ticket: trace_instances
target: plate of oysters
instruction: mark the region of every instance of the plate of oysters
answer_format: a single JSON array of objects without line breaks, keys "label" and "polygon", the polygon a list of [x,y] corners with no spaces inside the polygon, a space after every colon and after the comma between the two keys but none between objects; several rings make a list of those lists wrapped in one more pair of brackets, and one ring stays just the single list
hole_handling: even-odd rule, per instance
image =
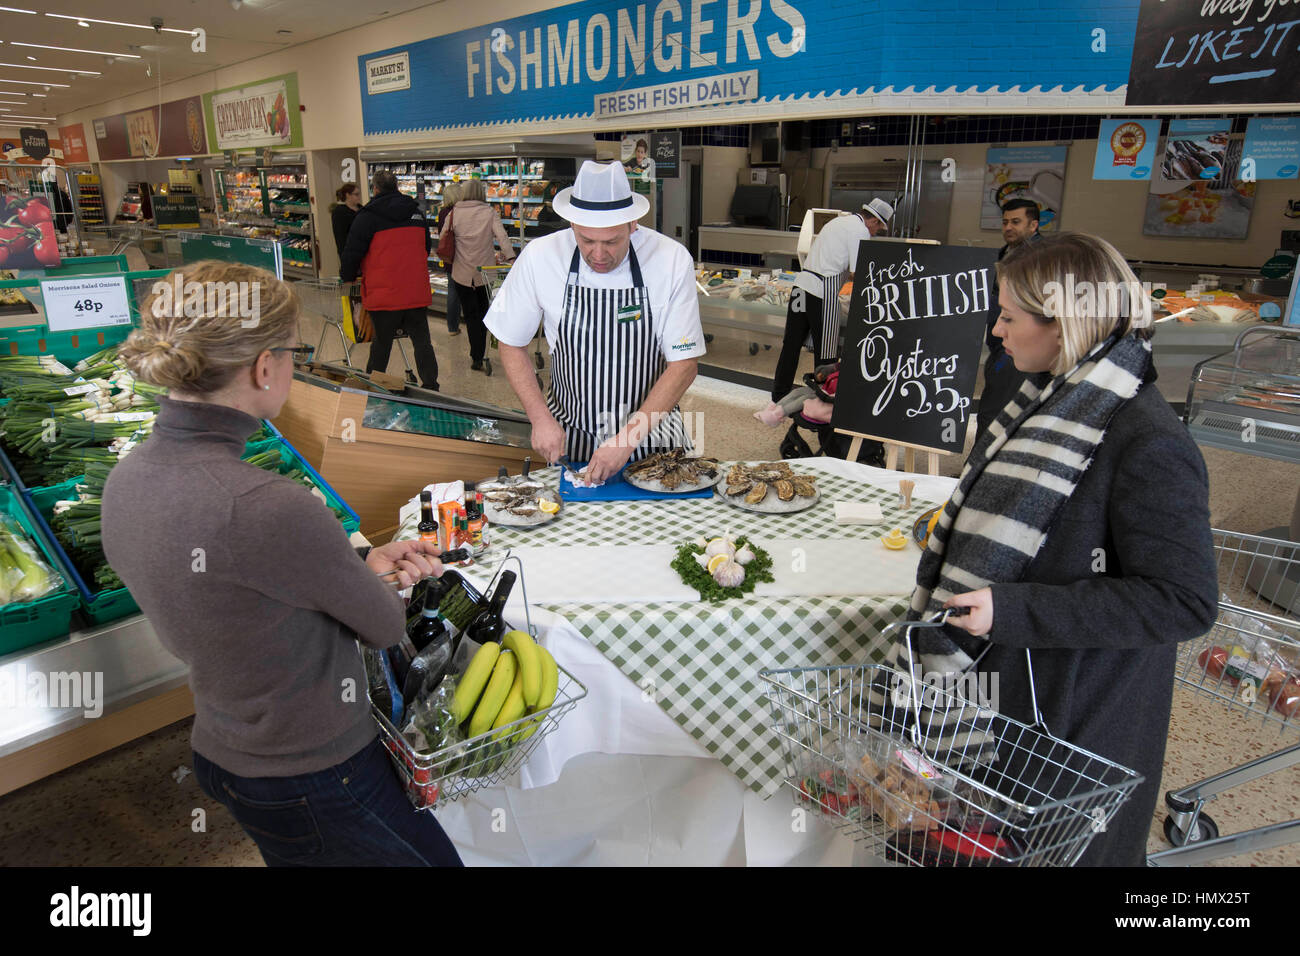
[{"label": "plate of oysters", "polygon": [[820,499],[815,476],[796,473],[786,461],[752,463],[736,462],[725,472],[725,483],[715,487],[715,496],[742,509],[759,513],[780,514],[799,512],[814,506]]},{"label": "plate of oysters", "polygon": [[489,523],[507,527],[530,527],[547,523],[555,518],[564,505],[558,491],[530,476],[531,458],[525,458],[521,474],[511,476],[503,465],[496,478],[486,479],[475,484],[475,490],[484,493],[484,515]]},{"label": "plate of oysters", "polygon": [[718,460],[709,458],[688,456],[683,448],[676,449],[651,455],[626,467],[621,477],[628,483],[645,491],[668,493],[686,493],[699,491],[716,485],[723,474]]}]

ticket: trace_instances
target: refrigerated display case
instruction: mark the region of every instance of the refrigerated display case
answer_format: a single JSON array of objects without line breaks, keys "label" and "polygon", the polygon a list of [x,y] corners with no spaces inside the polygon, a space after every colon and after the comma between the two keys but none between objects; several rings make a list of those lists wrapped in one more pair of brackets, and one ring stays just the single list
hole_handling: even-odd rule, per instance
[{"label": "refrigerated display case", "polygon": [[287,401],[274,424],[358,514],[363,535],[382,537],[396,527],[400,508],[409,501],[411,490],[435,481],[473,480],[496,473],[502,465],[516,472],[525,457],[531,455],[531,427],[525,413],[458,398],[387,380],[393,387],[376,385],[368,375],[347,367],[297,368]]}]

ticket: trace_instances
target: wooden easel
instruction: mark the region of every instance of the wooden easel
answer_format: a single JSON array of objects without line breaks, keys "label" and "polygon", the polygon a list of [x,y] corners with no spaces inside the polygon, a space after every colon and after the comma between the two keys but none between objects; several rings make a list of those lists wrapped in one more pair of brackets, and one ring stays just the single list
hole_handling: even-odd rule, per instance
[{"label": "wooden easel", "polygon": [[847,455],[847,460],[852,462],[857,461],[864,440],[880,441],[884,444],[886,451],[886,470],[893,470],[897,469],[899,449],[904,449],[904,471],[908,473],[916,473],[916,451],[929,452],[927,474],[934,476],[939,475],[939,463],[940,457],[949,453],[943,450],[908,443],[898,442],[876,436],[836,429],[836,433],[853,437]]}]

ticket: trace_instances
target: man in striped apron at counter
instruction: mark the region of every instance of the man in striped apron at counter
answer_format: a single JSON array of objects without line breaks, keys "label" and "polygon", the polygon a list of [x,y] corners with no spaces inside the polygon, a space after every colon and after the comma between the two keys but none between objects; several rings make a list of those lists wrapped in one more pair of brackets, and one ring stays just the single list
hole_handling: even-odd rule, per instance
[{"label": "man in striped apron at counter", "polygon": [[810,336],[815,360],[813,368],[839,360],[842,319],[838,296],[842,283],[854,275],[859,242],[886,230],[894,212],[891,204],[877,198],[864,205],[858,213],[846,213],[827,223],[815,237],[804,263],[804,270],[797,274],[788,309],[784,338],[774,375],[772,400],[778,403],[792,390],[801,352]]},{"label": "man in striped apron at counter", "polygon": [[[698,357],[705,353],[692,256],[680,243],[636,223],[650,208],[647,198],[633,194],[622,165],[586,161],[573,186],[558,192],[552,209],[572,227],[531,241],[522,251],[492,303],[484,322],[499,342],[502,367],[532,424],[532,447],[552,464],[564,455],[574,462],[589,461],[586,478],[599,483],[615,475],[631,460],[674,447],[691,448],[677,403],[697,374]],[[541,321],[551,354],[552,370],[550,393],[544,400],[527,349]]]}]

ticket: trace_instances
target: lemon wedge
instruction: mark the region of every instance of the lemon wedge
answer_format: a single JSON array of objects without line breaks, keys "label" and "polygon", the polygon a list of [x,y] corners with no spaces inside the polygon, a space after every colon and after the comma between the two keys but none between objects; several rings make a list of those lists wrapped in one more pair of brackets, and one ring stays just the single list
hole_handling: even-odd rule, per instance
[{"label": "lemon wedge", "polygon": [[730,560],[730,558],[726,553],[721,553],[713,556],[709,561],[706,569],[711,576],[718,567]]},{"label": "lemon wedge", "polygon": [[538,500],[538,507],[541,512],[548,514],[557,514],[561,507],[560,503],[544,498]]},{"label": "lemon wedge", "polygon": [[900,550],[905,547],[907,541],[906,537],[900,529],[894,529],[881,538],[882,543],[887,549],[896,550]]}]

